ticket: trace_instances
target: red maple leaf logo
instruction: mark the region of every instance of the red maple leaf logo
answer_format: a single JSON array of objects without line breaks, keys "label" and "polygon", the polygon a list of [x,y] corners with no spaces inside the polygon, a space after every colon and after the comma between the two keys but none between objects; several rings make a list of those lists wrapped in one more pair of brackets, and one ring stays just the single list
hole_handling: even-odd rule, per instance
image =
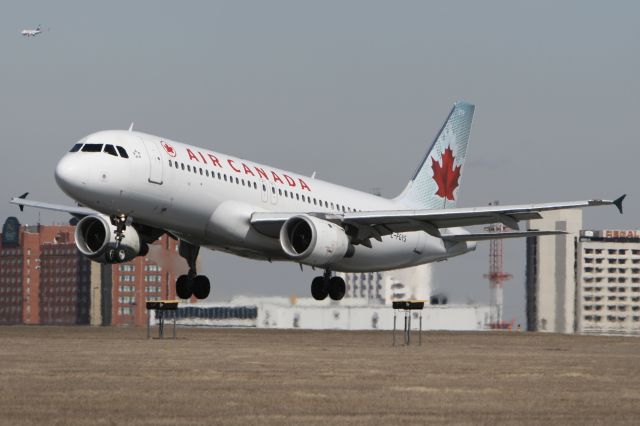
[{"label": "red maple leaf logo", "polygon": [[167,142],[163,141],[161,141],[161,144],[167,153],[168,154],[173,157],[177,156],[176,155],[175,149],[169,144]]},{"label": "red maple leaf logo", "polygon": [[458,182],[460,175],[461,166],[459,165],[454,168],[454,159],[453,152],[449,146],[445,150],[441,157],[442,165],[432,157],[432,162],[433,178],[438,186],[438,191],[434,194],[449,200],[454,200],[453,192],[459,184]]}]

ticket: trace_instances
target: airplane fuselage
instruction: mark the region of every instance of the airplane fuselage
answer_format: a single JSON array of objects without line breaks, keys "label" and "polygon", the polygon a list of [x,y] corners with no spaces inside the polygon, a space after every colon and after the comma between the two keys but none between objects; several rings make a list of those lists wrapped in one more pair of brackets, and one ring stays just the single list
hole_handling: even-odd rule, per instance
[{"label": "airplane fuselage", "polygon": [[[411,208],[396,201],[228,155],[134,131],[106,131],[93,134],[79,142],[77,151],[67,153],[60,161],[56,169],[56,180],[63,191],[83,205],[107,215],[124,214],[145,225],[165,230],[192,244],[256,259],[269,260],[288,260],[277,237],[259,232],[251,226],[250,218],[256,212],[303,213],[335,213],[388,210],[411,210]],[[421,231],[393,233],[371,241],[371,247],[357,245],[353,255],[331,266],[336,271],[366,271],[402,268],[443,259],[473,250],[476,243],[468,242],[450,243]],[[461,229],[450,229],[452,233],[466,232]],[[123,158],[121,150],[125,151],[128,158]]]},{"label": "airplane fuselage", "polygon": [[21,30],[21,35],[29,37],[36,36],[41,33],[41,30],[23,30],[22,32]]}]

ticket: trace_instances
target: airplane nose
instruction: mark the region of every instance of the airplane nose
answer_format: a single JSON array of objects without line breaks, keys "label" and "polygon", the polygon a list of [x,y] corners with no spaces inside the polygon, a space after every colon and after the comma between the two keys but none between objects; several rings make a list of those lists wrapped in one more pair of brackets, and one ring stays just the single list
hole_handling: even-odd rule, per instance
[{"label": "airplane nose", "polygon": [[74,192],[74,189],[79,189],[84,182],[85,178],[83,171],[84,167],[82,162],[75,158],[71,158],[68,154],[60,160],[57,165],[55,171],[55,179],[59,187],[68,194]]}]

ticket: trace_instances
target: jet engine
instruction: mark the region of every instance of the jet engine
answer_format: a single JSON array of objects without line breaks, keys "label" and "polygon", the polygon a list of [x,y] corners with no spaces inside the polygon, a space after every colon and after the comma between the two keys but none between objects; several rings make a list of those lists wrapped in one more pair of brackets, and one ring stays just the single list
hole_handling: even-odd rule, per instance
[{"label": "jet engine", "polygon": [[325,266],[349,256],[353,249],[343,228],[331,222],[307,215],[298,215],[290,218],[284,223],[280,231],[280,241],[283,251],[292,259],[313,266]]},{"label": "jet engine", "polygon": [[145,255],[148,251],[148,246],[142,242],[138,232],[131,226],[127,226],[124,232],[124,236],[118,247],[115,234],[116,228],[111,222],[108,216],[100,215],[92,215],[85,217],[78,222],[76,227],[75,234],[76,246],[81,253],[92,260],[102,263],[120,263],[129,261],[139,255]]}]

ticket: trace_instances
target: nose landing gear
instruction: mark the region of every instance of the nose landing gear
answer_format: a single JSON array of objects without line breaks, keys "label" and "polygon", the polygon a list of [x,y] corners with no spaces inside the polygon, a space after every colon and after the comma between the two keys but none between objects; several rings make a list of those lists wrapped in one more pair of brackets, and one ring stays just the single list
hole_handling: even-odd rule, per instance
[{"label": "nose landing gear", "polygon": [[335,276],[331,277],[331,271],[327,269],[322,276],[315,277],[312,282],[311,287],[311,291],[312,295],[315,300],[324,300],[328,296],[333,300],[341,300],[346,293],[346,286],[344,281],[341,277]]},{"label": "nose landing gear", "polygon": [[180,275],[176,281],[176,295],[182,299],[188,299],[194,296],[198,299],[204,299],[209,296],[211,289],[210,280],[205,276],[201,275],[197,275],[196,268],[196,262],[199,251],[199,246],[195,246],[181,240],[179,247],[179,254],[187,261],[189,268],[188,274]]},{"label": "nose landing gear", "polygon": [[111,263],[117,263],[124,262],[126,258],[126,254],[125,250],[120,248],[121,243],[124,237],[124,232],[127,226],[131,225],[133,219],[126,215],[123,214],[119,215],[114,215],[110,216],[111,224],[117,228],[114,232],[116,243],[115,248],[108,250],[105,256],[107,261]]}]

